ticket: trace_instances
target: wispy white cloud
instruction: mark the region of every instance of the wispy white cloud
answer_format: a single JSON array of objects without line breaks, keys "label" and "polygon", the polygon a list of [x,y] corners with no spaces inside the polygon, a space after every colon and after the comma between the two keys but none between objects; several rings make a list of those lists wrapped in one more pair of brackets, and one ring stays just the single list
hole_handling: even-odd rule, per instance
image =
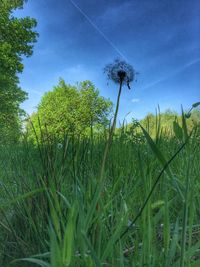
[{"label": "wispy white cloud", "polygon": [[131,101],[132,103],[136,103],[140,101],[141,100],[137,98],[133,98]]}]

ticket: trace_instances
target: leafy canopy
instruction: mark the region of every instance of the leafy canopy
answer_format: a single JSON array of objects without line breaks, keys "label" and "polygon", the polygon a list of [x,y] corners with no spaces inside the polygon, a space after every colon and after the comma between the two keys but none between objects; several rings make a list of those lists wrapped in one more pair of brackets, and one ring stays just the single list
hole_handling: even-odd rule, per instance
[{"label": "leafy canopy", "polygon": [[[108,116],[111,112],[112,102],[99,95],[99,91],[95,87],[90,81],[85,81],[73,86],[66,84],[64,80],[60,78],[59,84],[54,87],[53,91],[50,91],[44,94],[39,105],[36,113],[31,116],[31,121],[39,137],[41,132],[47,132],[51,136],[58,138],[62,138],[66,134],[74,134],[77,136],[85,136],[90,133],[91,130],[99,129],[108,124]],[[34,133],[31,125],[29,123],[28,127],[30,135],[34,138]]]},{"label": "leafy canopy", "polygon": [[[1,131],[0,138],[0,142],[4,141],[5,134],[2,133],[7,133],[5,136],[13,138],[13,134],[17,132],[20,126],[19,123],[20,122],[19,117],[22,113],[22,110],[20,108],[20,104],[27,98],[27,94],[19,87],[19,83],[18,74],[23,71],[23,66],[22,62],[23,56],[28,57],[32,55],[34,42],[36,42],[37,34],[33,29],[36,25],[36,20],[28,17],[22,18],[17,18],[13,16],[13,11],[18,8],[23,8],[24,0],[1,0],[0,3],[0,69],[0,125]],[[10,131],[6,131],[9,127]]]}]

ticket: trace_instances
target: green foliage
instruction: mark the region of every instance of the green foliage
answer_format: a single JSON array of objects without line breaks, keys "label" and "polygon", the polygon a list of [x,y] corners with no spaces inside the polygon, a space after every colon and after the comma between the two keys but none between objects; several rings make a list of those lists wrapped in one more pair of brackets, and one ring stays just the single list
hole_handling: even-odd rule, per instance
[{"label": "green foliage", "polygon": [[[56,144],[41,144],[34,146],[25,139],[23,143],[10,146],[0,147],[0,177],[1,181],[0,194],[1,203],[0,208],[0,265],[7,266],[12,262],[11,266],[20,267],[41,266],[48,267],[58,266],[65,267],[100,266],[104,265],[120,267],[139,266],[162,267],[174,266],[199,266],[200,230],[199,222],[200,218],[198,208],[200,204],[199,191],[200,187],[199,178],[200,167],[199,162],[200,158],[199,131],[193,131],[191,137],[183,149],[184,141],[173,136],[166,137],[162,131],[158,138],[157,143],[143,130],[146,141],[138,142],[131,138],[124,138],[125,126],[123,131],[119,131],[113,142],[105,167],[105,179],[102,184],[99,180],[99,176],[106,139],[104,136],[84,139],[75,139],[69,136],[63,141],[62,146],[58,148]],[[101,192],[97,206],[96,201],[98,192]],[[137,129],[138,122],[134,122],[133,129]],[[169,162],[168,167],[171,172],[167,171],[165,162]],[[184,131],[181,121],[178,126]],[[132,134],[129,130],[127,135]]]},{"label": "green foliage", "polygon": [[[36,41],[37,33],[32,30],[36,25],[36,21],[28,17],[24,18],[15,18],[12,14],[13,10],[17,8],[22,8],[25,1],[19,0],[2,0],[0,3],[0,74],[0,124],[1,129],[0,142],[4,142],[10,140],[10,139],[15,140],[16,136],[15,132],[18,131],[18,136],[20,129],[20,122],[19,118],[23,111],[20,108],[20,104],[27,98],[27,94],[18,86],[19,81],[17,75],[23,71],[23,66],[22,62],[23,56],[28,57],[32,55],[33,49],[33,43]],[[5,137],[4,132],[7,132]],[[7,128],[11,129],[8,131]]]},{"label": "green foliage", "polygon": [[34,130],[41,139],[40,132],[45,136],[48,131],[48,137],[62,139],[65,134],[71,134],[77,136],[86,136],[92,131],[97,131],[104,128],[108,123],[108,116],[112,107],[112,103],[99,95],[99,92],[90,81],[85,81],[75,86],[67,85],[62,78],[59,82],[58,86],[54,87],[53,91],[50,91],[44,94],[38,107],[37,113],[34,113],[31,117],[31,123],[28,124],[28,129],[29,137],[33,139],[35,138]]},{"label": "green foliage", "polygon": [[[180,115],[176,112],[170,110],[166,110],[165,112],[155,115],[151,113],[146,116],[145,118],[140,121],[141,125],[145,128],[152,137],[156,137],[157,130],[158,124],[162,125],[160,130],[167,136],[173,136],[175,135],[178,139],[182,139],[183,133],[183,129],[181,128],[182,126],[185,122],[182,115]],[[200,111],[199,109],[195,109],[189,112],[191,116],[187,116],[187,112],[185,117],[187,120],[187,127],[190,132],[192,130],[194,126],[197,126],[200,122]]]}]

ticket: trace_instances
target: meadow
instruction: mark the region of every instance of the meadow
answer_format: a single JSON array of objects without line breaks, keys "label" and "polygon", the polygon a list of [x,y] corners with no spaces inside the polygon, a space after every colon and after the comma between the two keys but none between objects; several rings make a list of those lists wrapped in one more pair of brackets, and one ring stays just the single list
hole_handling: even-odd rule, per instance
[{"label": "meadow", "polygon": [[[156,103],[177,109],[178,103],[184,103],[188,107],[199,95],[199,49],[198,6],[196,1],[186,1],[180,5],[179,1],[143,1],[92,1],[83,1],[78,5],[73,1],[45,1],[9,0],[0,0],[0,267],[146,267],[200,267],[200,117],[199,102],[194,103],[190,109],[181,113],[166,112],[162,114],[158,111],[156,115],[149,114],[142,120],[118,124],[118,113],[121,94],[124,89],[123,111],[120,116],[130,115],[130,110],[134,111],[134,116],[143,116]],[[102,85],[102,94],[115,100],[117,90],[103,88],[104,81],[99,69],[110,84],[119,88],[115,106],[109,98],[104,98],[89,77],[97,84]],[[142,73],[143,82],[135,86],[139,72],[132,67],[132,62]],[[113,62],[102,66],[114,56],[119,56]],[[35,45],[35,54],[29,64],[25,59],[33,55]],[[136,105],[133,109],[133,104],[141,100],[141,109]],[[60,77],[58,84],[54,84],[56,79],[63,75],[67,81]],[[29,100],[22,109],[21,104],[28,98],[29,92]],[[131,60],[130,64],[126,62],[126,56]]]},{"label": "meadow", "polygon": [[35,145],[24,135],[20,142],[10,145],[0,145],[0,199],[0,212],[1,216],[0,227],[0,267],[11,266],[22,267],[27,266],[60,267],[72,266],[77,267],[111,266],[152,267],[196,267],[200,266],[200,183],[199,179],[200,167],[200,130],[198,125],[189,131],[187,127],[187,120],[182,113],[182,121],[179,127],[167,133],[162,130],[162,122],[157,123],[154,137],[150,137],[148,124],[137,134],[124,125],[112,136],[112,143],[106,158],[103,175],[100,174],[102,167],[102,160],[108,139],[108,132],[83,138],[77,138],[71,135],[65,135],[61,143],[55,139],[47,140],[42,135]]}]

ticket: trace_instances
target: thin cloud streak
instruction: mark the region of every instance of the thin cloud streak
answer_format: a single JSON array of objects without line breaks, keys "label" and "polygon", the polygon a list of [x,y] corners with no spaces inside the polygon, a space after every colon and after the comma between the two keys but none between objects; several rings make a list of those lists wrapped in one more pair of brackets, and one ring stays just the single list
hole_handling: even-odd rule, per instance
[{"label": "thin cloud streak", "polygon": [[143,90],[147,89],[164,81],[180,73],[191,66],[200,62],[200,58],[198,58],[186,64],[182,67],[181,67],[165,77],[153,82],[148,84],[142,88]]},{"label": "thin cloud streak", "polygon": [[73,0],[69,0],[72,4],[85,18],[96,30],[104,39],[104,40],[108,42],[112,47],[120,56],[126,60],[127,60],[125,56],[123,54],[116,46],[102,31],[88,16]]}]

